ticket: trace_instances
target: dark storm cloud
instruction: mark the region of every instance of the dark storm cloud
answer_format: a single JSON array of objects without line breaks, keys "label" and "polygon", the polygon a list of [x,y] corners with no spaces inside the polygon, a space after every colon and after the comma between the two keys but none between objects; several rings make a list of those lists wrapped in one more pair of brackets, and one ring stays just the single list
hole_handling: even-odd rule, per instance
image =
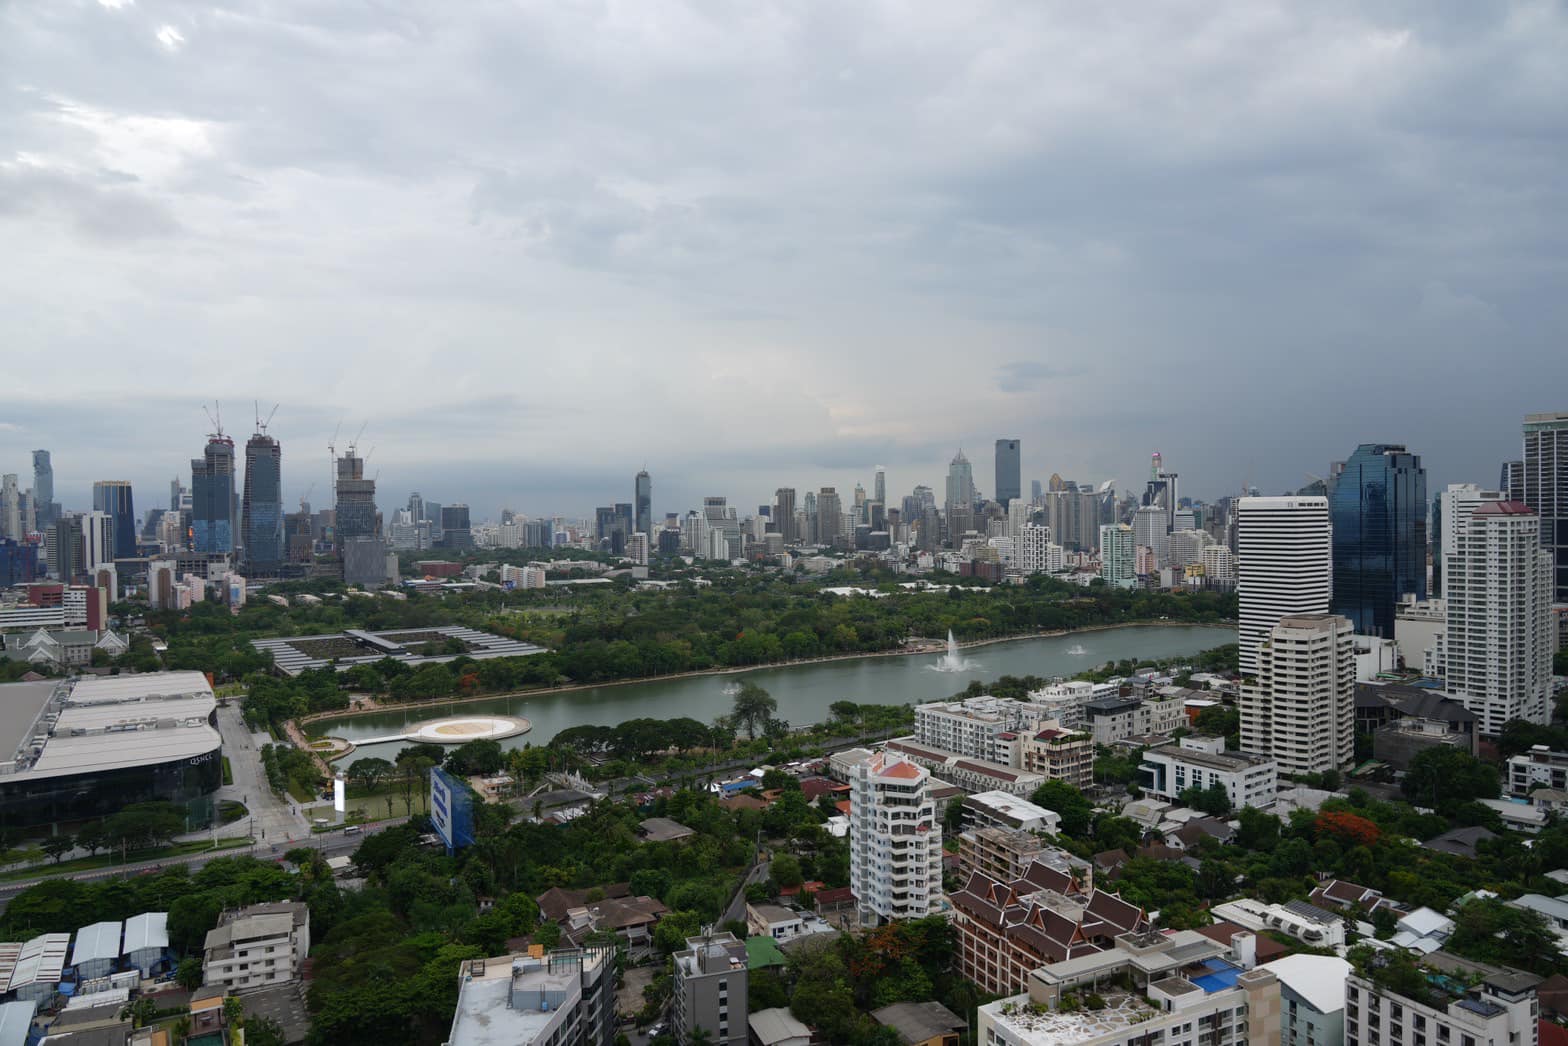
[{"label": "dark storm cloud", "polygon": [[63,2],[0,7],[0,304],[8,352],[27,360],[0,394],[0,471],[25,471],[27,449],[49,445],[81,488],[102,474],[161,484],[201,448],[201,400],[284,402],[277,421],[291,490],[323,471],[333,425],[367,420],[386,506],[413,488],[489,510],[580,511],[618,499],[647,462],[661,511],[719,492],[747,505],[781,486],[850,488],[884,463],[893,492],[940,479],[961,444],[987,487],[992,439],[1022,437],[1025,475],[1136,481],[1157,446],[1195,494],[1293,487],[1367,438],[1408,442],[1441,481],[1492,479],[1498,459],[1517,453],[1520,414],[1565,407],[1568,182],[1568,18],[1559,4],[864,4],[382,4]]}]

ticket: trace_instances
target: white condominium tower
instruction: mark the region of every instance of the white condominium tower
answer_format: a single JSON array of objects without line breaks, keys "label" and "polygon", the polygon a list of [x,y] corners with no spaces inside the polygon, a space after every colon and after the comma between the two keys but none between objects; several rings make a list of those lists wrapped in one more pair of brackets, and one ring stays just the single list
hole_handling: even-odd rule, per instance
[{"label": "white condominium tower", "polygon": [[851,884],[863,925],[879,925],[892,920],[923,917],[934,910],[942,889],[942,832],[929,787],[930,772],[895,753],[882,752],[852,767],[851,785]]},{"label": "white condominium tower", "polygon": [[1130,587],[1136,582],[1135,563],[1135,542],[1133,528],[1125,524],[1106,524],[1099,527],[1101,563],[1100,575],[1111,586]]},{"label": "white condominium tower", "polygon": [[1287,615],[1328,613],[1332,591],[1332,543],[1328,501],[1327,497],[1288,496],[1284,497],[1245,497],[1238,500],[1236,561],[1239,616],[1240,671],[1244,678],[1258,675],[1258,650],[1276,623]]},{"label": "white condominium tower", "polygon": [[1473,486],[1452,486],[1442,493],[1446,626],[1438,642],[1436,663],[1442,668],[1448,692],[1478,716],[1481,734],[1496,737],[1506,722],[1519,718],[1543,725],[1549,722],[1553,648],[1553,553],[1541,547],[1539,516],[1521,503],[1493,499]]},{"label": "white condominium tower", "polygon": [[1281,774],[1305,774],[1344,769],[1353,762],[1356,667],[1352,622],[1345,616],[1327,614],[1290,615],[1280,619],[1257,651],[1258,669],[1253,681],[1244,683],[1241,694],[1241,749],[1274,758]]}]

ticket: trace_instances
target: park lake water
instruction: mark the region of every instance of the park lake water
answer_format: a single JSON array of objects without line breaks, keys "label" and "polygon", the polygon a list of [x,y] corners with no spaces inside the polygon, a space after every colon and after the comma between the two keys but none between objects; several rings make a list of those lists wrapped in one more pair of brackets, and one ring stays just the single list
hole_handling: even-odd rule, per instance
[{"label": "park lake water", "polygon": [[[968,668],[958,672],[935,670],[943,654],[876,656],[559,691],[552,691],[458,703],[440,703],[316,722],[310,731],[358,741],[396,736],[416,722],[449,715],[502,714],[521,716],[531,721],[532,731],[501,742],[506,749],[547,743],[560,730],[583,724],[614,725],[630,719],[690,717],[706,723],[731,710],[734,687],[743,679],[765,688],[778,702],[778,717],[798,726],[827,719],[830,704],[840,700],[881,704],[917,703],[948,698],[975,680],[990,681],[1004,675],[1068,676],[1122,659],[1159,659],[1194,653],[1237,641],[1233,628],[1182,625],[1151,625],[1076,632],[1057,636],[1024,638],[965,649]],[[406,743],[400,740],[362,746],[340,766],[367,755],[392,759]]]}]

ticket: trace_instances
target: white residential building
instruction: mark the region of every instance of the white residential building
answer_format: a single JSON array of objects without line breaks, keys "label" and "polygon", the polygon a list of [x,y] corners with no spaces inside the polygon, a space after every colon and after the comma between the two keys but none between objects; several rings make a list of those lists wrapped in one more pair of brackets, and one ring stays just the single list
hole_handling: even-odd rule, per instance
[{"label": "white residential building", "polygon": [[1327,613],[1330,609],[1332,586],[1332,551],[1330,518],[1327,497],[1245,497],[1237,502],[1237,585],[1239,608],[1239,664],[1242,677],[1257,675],[1259,649],[1276,623],[1286,615]]},{"label": "white residential building", "polygon": [[1203,550],[1214,545],[1214,539],[1205,531],[1190,529],[1173,531],[1168,538],[1169,552],[1167,565],[1174,569],[1181,569],[1194,564],[1201,564]]},{"label": "white residential building", "polygon": [[1510,757],[1506,762],[1504,788],[1511,794],[1518,796],[1527,796],[1538,788],[1547,788],[1568,792],[1568,752],[1553,751],[1546,745],[1533,745],[1530,751]]},{"label": "white residential building", "polygon": [[1238,810],[1245,806],[1266,809],[1275,803],[1279,769],[1272,759],[1244,752],[1225,752],[1224,739],[1189,735],[1173,745],[1165,745],[1145,750],[1139,771],[1141,787],[1147,797],[1177,803],[1182,791],[1194,787],[1202,789],[1217,783],[1225,788],[1233,808]]},{"label": "white residential building", "polygon": [[1342,616],[1324,613],[1284,616],[1274,625],[1257,651],[1257,669],[1243,681],[1240,705],[1242,750],[1271,756],[1286,774],[1318,773],[1346,768],[1353,760],[1356,659],[1351,620]]},{"label": "white residential building", "polygon": [[208,932],[205,942],[204,984],[236,991],[298,980],[310,946],[309,909],[298,901],[259,904],[222,913],[218,927]]},{"label": "white residential building", "polygon": [[1430,981],[1429,998],[1418,1000],[1395,992],[1360,973],[1351,972],[1345,983],[1344,1046],[1411,1046],[1422,1042],[1436,1046],[1532,1046],[1538,1042],[1536,985],[1540,979],[1530,974],[1502,972],[1486,977],[1478,987],[1461,993],[1445,992],[1439,983]]},{"label": "white residential building", "polygon": [[1233,589],[1236,584],[1235,556],[1227,546],[1219,544],[1205,546],[1200,553],[1200,564],[1203,570],[1205,583],[1208,587],[1225,590]]},{"label": "white residential building", "polygon": [[1109,585],[1126,588],[1135,585],[1136,544],[1132,527],[1125,524],[1108,524],[1100,526],[1100,552],[1101,560],[1100,575]]},{"label": "white residential building", "polygon": [[1540,518],[1522,503],[1476,498],[1475,488],[1451,487],[1443,493],[1445,626],[1439,645],[1443,654],[1440,666],[1448,693],[1477,715],[1480,734],[1497,737],[1505,723],[1517,718],[1543,725],[1550,721],[1551,669],[1555,646],[1551,552],[1540,548]]},{"label": "white residential building", "polygon": [[891,920],[923,917],[936,909],[942,890],[942,827],[930,794],[930,772],[895,752],[883,752],[854,767],[851,782],[851,884],[863,925],[878,925]]},{"label": "white residential building", "polygon": [[1019,565],[1025,574],[1034,574],[1058,572],[1062,569],[1063,557],[1061,546],[1052,544],[1050,528],[1045,525],[1028,523],[1019,527],[1015,541]]},{"label": "white residential building", "polygon": [[1154,554],[1156,569],[1167,564],[1169,552],[1168,514],[1165,508],[1157,505],[1146,505],[1137,509],[1133,518],[1132,527],[1135,546],[1149,548]]}]

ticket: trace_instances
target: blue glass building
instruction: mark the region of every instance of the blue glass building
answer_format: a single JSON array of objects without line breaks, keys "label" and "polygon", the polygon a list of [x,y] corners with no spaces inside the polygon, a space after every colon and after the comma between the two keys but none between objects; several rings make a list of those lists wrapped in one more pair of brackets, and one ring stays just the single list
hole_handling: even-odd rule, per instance
[{"label": "blue glass building", "polygon": [[247,441],[245,449],[245,470],[241,512],[241,540],[246,571],[260,575],[275,574],[281,567],[284,557],[283,520],[284,515],[281,485],[281,446],[277,440],[263,433],[257,433]]},{"label": "blue glass building", "polygon": [[192,477],[191,539],[193,552],[232,553],[234,549],[234,445],[232,440],[222,434],[210,437],[202,458],[191,460]]},{"label": "blue glass building", "polygon": [[1409,453],[1403,445],[1362,444],[1346,462],[1331,495],[1333,575],[1333,612],[1350,618],[1357,633],[1393,639],[1395,608],[1402,594],[1413,593],[1420,599],[1426,599],[1427,512],[1426,479],[1419,455]]},{"label": "blue glass building", "polygon": [[112,552],[114,558],[129,558],[137,555],[137,536],[131,484],[124,481],[100,481],[93,484],[94,510],[102,512],[109,516],[112,522],[113,547]]}]

